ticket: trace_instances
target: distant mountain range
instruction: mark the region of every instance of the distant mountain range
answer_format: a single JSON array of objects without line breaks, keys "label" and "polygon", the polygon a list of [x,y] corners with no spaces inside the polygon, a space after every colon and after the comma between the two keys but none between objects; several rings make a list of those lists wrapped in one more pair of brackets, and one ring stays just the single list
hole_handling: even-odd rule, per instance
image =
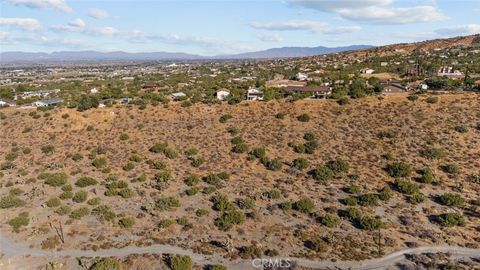
[{"label": "distant mountain range", "polygon": [[23,62],[58,62],[81,61],[143,61],[166,60],[197,60],[220,59],[263,59],[295,57],[301,57],[341,52],[371,48],[373,46],[363,45],[354,45],[345,47],[333,47],[333,48],[318,46],[320,47],[290,47],[276,48],[260,51],[237,54],[212,56],[205,56],[183,53],[160,52],[140,53],[130,53],[121,51],[111,52],[85,51],[65,51],[48,53],[22,52],[4,52],[0,53],[0,64],[4,63]]}]

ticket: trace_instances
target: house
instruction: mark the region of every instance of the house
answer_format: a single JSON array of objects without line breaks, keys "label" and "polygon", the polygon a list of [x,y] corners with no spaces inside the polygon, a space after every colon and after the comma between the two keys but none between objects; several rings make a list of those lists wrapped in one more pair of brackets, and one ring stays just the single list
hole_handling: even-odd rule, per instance
[{"label": "house", "polygon": [[300,94],[307,94],[311,95],[308,97],[317,99],[322,98],[327,98],[332,92],[332,88],[328,86],[306,86],[302,87],[287,87],[286,91],[287,93]]},{"label": "house", "polygon": [[363,68],[365,69],[361,69],[360,72],[362,74],[372,74],[376,71],[375,70],[368,68]]},{"label": "house", "polygon": [[173,100],[177,100],[182,99],[186,97],[186,94],[182,92],[175,92],[177,93],[172,93],[171,96],[173,99]]},{"label": "house", "polygon": [[297,87],[301,87],[306,86],[307,82],[305,81],[284,80],[283,80],[270,80],[265,83],[267,88],[286,88],[290,86]]},{"label": "house", "polygon": [[454,67],[450,66],[442,66],[439,70],[437,74],[439,76],[453,78],[459,78],[463,77],[463,73],[458,70],[455,70]]},{"label": "house", "polygon": [[386,83],[382,83],[382,84],[384,88],[383,93],[386,95],[399,93],[403,93],[407,91],[407,88],[404,86],[398,83],[392,82],[388,82]]},{"label": "house", "polygon": [[122,77],[122,80],[127,81],[132,81],[136,78],[132,77]]},{"label": "house", "polygon": [[381,62],[380,65],[381,67],[385,67],[388,66],[388,62]]},{"label": "house", "polygon": [[417,88],[417,89],[422,90],[428,90],[428,85],[424,83],[420,84],[419,84]]},{"label": "house", "polygon": [[91,89],[90,88],[90,93],[93,94],[94,94],[98,93],[98,89],[95,87]]},{"label": "house", "polygon": [[14,107],[16,106],[16,102],[14,100],[6,99],[1,99],[0,102],[0,107]]},{"label": "house", "polygon": [[301,72],[297,73],[296,78],[299,81],[307,81],[308,79],[308,75],[304,73],[299,73]]},{"label": "house", "polygon": [[221,100],[225,100],[230,94],[230,91],[228,89],[224,88],[220,89],[215,93],[215,95],[217,99],[223,101]]},{"label": "house", "polygon": [[246,99],[247,100],[263,100],[264,98],[264,92],[257,88],[251,87],[247,90]]},{"label": "house", "polygon": [[149,82],[145,83],[142,87],[144,89],[153,89],[159,87],[159,85],[157,83],[153,82]]},{"label": "house", "polygon": [[53,107],[61,104],[64,101],[61,99],[43,99],[45,100],[40,100],[33,103],[34,106],[37,107]]},{"label": "house", "polygon": [[52,90],[44,90],[32,91],[24,92],[22,96],[22,98],[43,97],[46,97],[50,95],[51,94],[55,94],[61,91],[59,90],[61,89],[54,89]]}]

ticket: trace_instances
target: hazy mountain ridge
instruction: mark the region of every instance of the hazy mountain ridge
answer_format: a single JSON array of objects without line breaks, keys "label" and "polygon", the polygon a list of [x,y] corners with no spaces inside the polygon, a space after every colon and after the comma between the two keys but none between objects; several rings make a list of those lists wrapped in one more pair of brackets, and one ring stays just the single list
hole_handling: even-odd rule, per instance
[{"label": "hazy mountain ridge", "polygon": [[373,46],[363,45],[355,45],[344,47],[333,47],[333,48],[318,46],[320,47],[292,47],[274,48],[261,51],[251,52],[238,54],[211,56],[204,56],[178,52],[179,53],[164,52],[130,53],[121,51],[109,52],[87,51],[64,51],[48,53],[20,52],[4,52],[0,53],[0,61],[5,63],[8,62],[21,62],[44,61],[95,61],[136,60],[140,61],[145,60],[190,60],[213,59],[240,59],[271,58],[301,57],[348,51],[371,48]]}]

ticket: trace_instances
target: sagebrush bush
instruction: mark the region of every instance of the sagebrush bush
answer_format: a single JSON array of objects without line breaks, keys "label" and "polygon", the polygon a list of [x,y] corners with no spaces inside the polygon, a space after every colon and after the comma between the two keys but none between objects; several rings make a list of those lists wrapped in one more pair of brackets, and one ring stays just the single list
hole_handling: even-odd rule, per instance
[{"label": "sagebrush bush", "polygon": [[43,180],[44,180],[45,183],[51,186],[57,187],[65,184],[68,178],[68,177],[65,173],[61,172],[59,173],[42,173],[38,175],[38,179]]},{"label": "sagebrush bush", "polygon": [[388,174],[392,177],[410,177],[412,173],[412,169],[411,166],[405,163],[401,162],[394,162],[396,163],[389,164],[387,165],[386,170]]},{"label": "sagebrush bush", "polygon": [[314,201],[308,198],[301,198],[293,204],[293,209],[294,209],[303,213],[310,213],[314,208],[315,206]]},{"label": "sagebrush bush", "polygon": [[94,179],[90,177],[81,177],[76,181],[75,185],[79,187],[85,187],[95,185],[97,184],[97,181]]}]

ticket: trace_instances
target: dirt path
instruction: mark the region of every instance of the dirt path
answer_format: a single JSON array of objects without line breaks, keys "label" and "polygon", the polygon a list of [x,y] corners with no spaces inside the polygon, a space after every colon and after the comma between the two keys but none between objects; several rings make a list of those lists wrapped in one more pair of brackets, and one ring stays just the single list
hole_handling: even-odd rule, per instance
[{"label": "dirt path", "polygon": [[[174,254],[189,255],[195,263],[202,264],[221,263],[228,265],[228,269],[238,270],[243,269],[255,269],[252,265],[252,260],[240,260],[233,262],[228,262],[219,256],[208,256],[196,253],[190,250],[175,246],[167,245],[153,245],[145,247],[131,246],[120,248],[104,249],[95,251],[91,250],[73,250],[51,251],[31,248],[21,243],[17,243],[8,239],[0,234],[0,253],[7,257],[21,256],[42,257],[79,257],[83,256],[88,257],[107,257],[111,256],[120,257],[126,256],[132,254],[144,254],[151,253]],[[287,258],[292,261],[295,261],[297,265],[312,268],[326,268],[367,270],[374,269],[383,269],[405,259],[406,254],[436,253],[439,252],[448,253],[455,256],[480,258],[480,249],[475,249],[451,246],[426,246],[414,248],[406,249],[389,254],[381,258],[363,261],[345,261],[341,262],[319,261],[297,258]],[[281,259],[284,260],[288,259],[284,257],[280,258],[269,258],[269,260]]]}]

